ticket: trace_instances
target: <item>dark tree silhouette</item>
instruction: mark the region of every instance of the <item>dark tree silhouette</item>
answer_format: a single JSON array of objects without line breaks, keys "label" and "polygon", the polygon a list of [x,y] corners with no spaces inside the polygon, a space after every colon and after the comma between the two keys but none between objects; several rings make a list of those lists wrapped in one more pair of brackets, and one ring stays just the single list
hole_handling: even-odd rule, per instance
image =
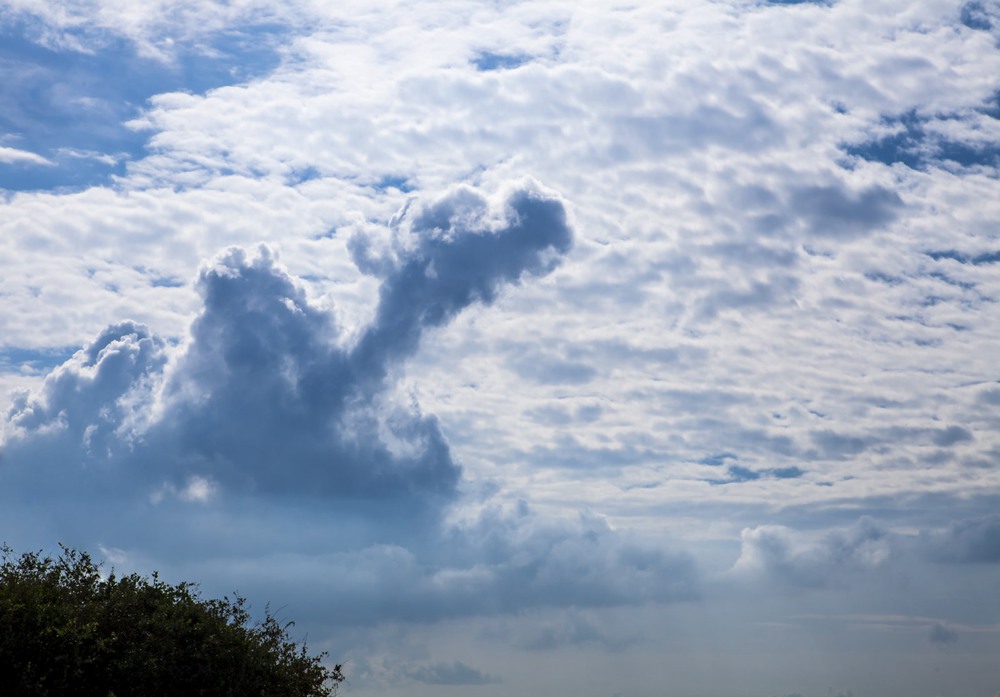
[{"label": "dark tree silhouette", "polygon": [[31,552],[16,557],[10,547],[3,545],[0,572],[0,695],[7,697],[37,697],[75,695],[82,697],[198,696],[207,697],[330,697],[344,679],[340,664],[329,670],[322,663],[325,654],[312,656],[288,638],[289,623],[282,625],[267,610],[263,620],[253,623],[244,598],[202,599],[195,585],[183,582],[175,586],[164,582],[154,573],[150,579],[137,575],[103,577],[89,555],[64,547],[58,559]]}]

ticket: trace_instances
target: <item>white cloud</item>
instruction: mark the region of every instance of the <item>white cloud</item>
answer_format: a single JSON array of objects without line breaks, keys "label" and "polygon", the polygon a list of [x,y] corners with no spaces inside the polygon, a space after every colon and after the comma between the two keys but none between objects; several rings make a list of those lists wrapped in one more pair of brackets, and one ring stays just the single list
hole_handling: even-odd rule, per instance
[{"label": "white cloud", "polygon": [[41,3],[34,0],[5,0],[0,5],[0,13],[17,20],[29,19],[29,24],[37,33],[36,39],[50,49],[95,53],[107,42],[108,35],[125,37],[134,43],[140,55],[167,61],[173,59],[175,42],[197,42],[213,32],[222,31],[235,26],[293,21],[306,3],[296,3],[291,6],[277,6],[272,3],[246,0],[221,4],[192,1],[176,2],[153,1],[140,4],[124,3],[113,0],[87,0],[83,2],[58,1]]},{"label": "white cloud", "polygon": [[191,475],[183,487],[179,488],[169,482],[164,483],[150,495],[149,499],[154,504],[160,504],[168,496],[175,497],[182,501],[193,503],[205,503],[217,495],[219,487],[216,482],[206,477]]},{"label": "white cloud", "polygon": [[844,582],[846,576],[878,569],[889,561],[893,551],[892,536],[873,521],[864,519],[851,529],[833,531],[818,539],[812,539],[782,526],[766,525],[743,530],[741,554],[730,572],[736,578],[760,578],[783,585],[795,587],[820,587]]},{"label": "white cloud", "polygon": [[0,163],[7,164],[26,164],[31,165],[52,166],[54,163],[42,156],[32,152],[4,146],[0,146]]}]

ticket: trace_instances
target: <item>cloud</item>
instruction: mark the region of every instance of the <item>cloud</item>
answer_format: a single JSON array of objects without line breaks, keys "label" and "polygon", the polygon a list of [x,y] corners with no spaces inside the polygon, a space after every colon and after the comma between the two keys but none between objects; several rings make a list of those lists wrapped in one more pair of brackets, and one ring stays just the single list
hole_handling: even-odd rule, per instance
[{"label": "cloud", "polygon": [[156,407],[162,414],[145,438],[156,448],[173,448],[183,476],[208,475],[230,489],[265,492],[269,495],[310,493],[329,497],[452,494],[460,472],[434,419],[384,400],[386,362],[381,362],[366,371],[356,369],[355,350],[335,343],[340,337],[330,314],[311,305],[302,289],[277,265],[272,253],[263,247],[252,258],[242,250],[230,250],[201,272],[198,284],[205,308],[193,324],[187,348],[166,379]]},{"label": "cloud", "polygon": [[922,549],[933,559],[952,563],[981,564],[1000,563],[1000,515],[989,515],[981,517],[966,519],[954,522],[944,529],[936,532],[926,532],[921,535]]},{"label": "cloud", "polygon": [[[552,271],[571,246],[572,234],[562,202],[530,181],[510,187],[493,200],[470,187],[457,187],[430,201],[412,200],[384,231],[359,233],[350,244],[359,267],[381,281],[371,322],[350,333],[338,326],[332,313],[311,300],[269,247],[227,249],[202,267],[195,284],[202,304],[183,343],[172,344],[130,320],[113,325],[49,374],[38,393],[21,393],[6,414],[0,476],[5,501],[59,501],[68,520],[97,505],[99,514],[77,523],[79,536],[148,559],[200,570],[199,578],[245,578],[240,587],[265,595],[283,587],[292,566],[295,580],[339,579],[312,601],[346,623],[386,617],[414,621],[470,614],[508,613],[526,607],[615,605],[687,599],[696,596],[697,576],[690,558],[638,543],[588,515],[573,523],[546,519],[523,505],[511,513],[488,507],[464,523],[443,521],[460,496],[461,472],[438,420],[396,389],[405,361],[416,353],[426,331],[445,326],[472,303],[493,304],[504,288]],[[298,523],[316,531],[291,540],[282,531]],[[122,528],[120,516],[142,516],[140,525]],[[265,545],[252,553],[255,538]]]},{"label": "cloud", "polygon": [[561,360],[551,357],[526,355],[528,356],[512,357],[511,364],[512,369],[522,377],[537,383],[547,385],[574,385],[585,384],[591,381],[597,373],[596,369],[588,364]]},{"label": "cloud", "polygon": [[[982,566],[1000,564],[1000,519],[993,514],[976,518],[956,520],[941,528],[894,530],[884,521],[865,515],[849,525],[831,527],[819,533],[780,525],[760,525],[742,530],[740,556],[730,570],[721,575],[720,580],[754,592],[791,591],[825,592],[827,597],[842,596],[849,598],[861,595],[903,594],[908,597],[926,593],[928,598],[955,585],[957,577],[976,589],[973,596],[989,587],[995,575]],[[994,630],[987,626],[972,627],[957,620],[960,614],[949,620],[906,615],[902,610],[899,615],[847,615],[849,621],[889,628],[916,628],[928,632],[932,643],[952,643],[957,637],[957,628],[977,632]],[[961,612],[929,604],[940,612]],[[822,512],[812,511],[809,516],[814,521]],[[920,590],[912,587],[919,580]]]},{"label": "cloud", "polygon": [[56,483],[83,476],[81,468],[116,459],[129,453],[132,446],[131,426],[142,418],[142,409],[161,377],[167,361],[166,342],[152,335],[146,327],[130,321],[110,325],[88,345],[49,373],[39,394],[17,393],[5,417],[6,440],[3,445],[3,474],[15,477],[37,477],[39,473],[32,469],[32,463],[39,460],[61,469],[62,476],[55,478]]},{"label": "cloud", "polygon": [[26,3],[15,0],[0,2],[6,34],[0,53],[0,68],[8,77],[0,87],[0,99],[4,101],[3,130],[19,148],[0,147],[0,162],[21,165],[11,172],[0,167],[0,188],[21,191],[109,184],[125,172],[126,166],[148,154],[144,147],[149,134],[127,126],[152,96],[175,91],[201,93],[220,86],[247,81],[279,65],[279,43],[288,40],[301,7],[280,9],[267,2],[239,3],[240,7],[197,3],[146,3],[141,7],[126,7],[101,0],[80,2]]},{"label": "cloud", "polygon": [[731,572],[736,578],[761,579],[787,587],[816,588],[842,584],[854,573],[876,569],[888,561],[893,553],[892,537],[875,520],[863,518],[852,527],[831,531],[816,540],[784,526],[766,525],[744,529],[741,535],[741,553]]},{"label": "cloud", "polygon": [[[451,320],[458,311],[475,301],[492,304],[503,284],[518,282],[525,274],[540,275],[551,271],[572,242],[563,204],[530,185],[511,191],[502,211],[491,210],[484,197],[469,187],[459,187],[418,210],[408,211],[396,224],[397,235],[380,248],[371,237],[361,234],[351,239],[351,252],[360,269],[382,278],[375,320],[360,340],[354,352],[355,370],[385,372],[376,366],[413,352],[425,327],[440,326]],[[463,236],[462,232],[470,227],[481,234]]]},{"label": "cloud", "polygon": [[465,568],[474,561],[482,569],[478,574],[441,579],[455,584],[452,595],[465,594],[480,607],[505,612],[521,607],[562,606],[602,607],[695,599],[699,592],[699,571],[687,554],[665,551],[610,527],[604,519],[582,514],[577,521],[550,520],[534,512],[522,502],[514,510],[487,508],[469,524],[453,529],[445,539],[445,545]]},{"label": "cloud", "polygon": [[866,233],[886,225],[897,218],[904,203],[897,192],[880,186],[871,186],[859,191],[851,191],[842,186],[832,185],[816,185],[794,188],[791,194],[791,206],[809,222],[811,233],[821,237],[848,238]]},{"label": "cloud", "polygon": [[[363,505],[359,512],[367,517],[359,523],[343,510],[318,511],[299,500],[289,507],[276,508],[269,506],[215,508],[201,505],[187,508],[206,521],[222,512],[231,527],[267,540],[259,528],[275,527],[279,542],[268,547],[230,540],[212,546],[212,555],[189,551],[179,567],[197,578],[208,578],[225,593],[221,580],[238,584],[241,591],[255,598],[287,597],[310,609],[314,621],[342,627],[360,627],[383,621],[423,624],[456,618],[511,616],[538,608],[603,608],[692,601],[698,597],[702,580],[691,556],[612,529],[589,517],[563,521],[522,506],[509,511],[490,504],[463,523],[427,524],[401,516],[394,506]],[[290,528],[305,539],[285,540],[283,531]],[[347,501],[337,507],[357,505]]]},{"label": "cloud", "polygon": [[211,482],[225,492],[332,497],[454,497],[460,472],[435,418],[421,413],[419,407],[393,401],[390,374],[416,350],[425,329],[442,326],[472,302],[492,303],[503,285],[550,271],[570,246],[571,234],[561,202],[532,184],[515,187],[495,206],[475,190],[458,187],[428,204],[414,204],[396,221],[388,248],[376,252],[372,238],[358,236],[354,242],[355,257],[364,270],[381,274],[382,285],[374,320],[353,342],[337,328],[330,313],[311,304],[300,284],[280,266],[270,248],[260,247],[253,256],[241,249],[229,249],[201,270],[196,286],[203,305],[186,342],[168,367],[166,343],[133,322],[111,325],[91,345],[49,375],[39,396],[21,395],[7,416],[13,432],[5,446],[8,470],[26,468],[36,449],[62,447],[63,468],[88,459],[118,470],[141,470],[147,479],[157,474],[185,498],[199,500],[189,482]]},{"label": "cloud", "polygon": [[[5,0],[3,9],[9,18],[27,24],[37,43],[51,50],[74,51],[85,55],[92,54],[121,36],[135,44],[140,56],[168,62],[175,58],[176,44],[197,44],[207,35],[241,26],[293,20],[296,13],[269,3],[253,0],[232,5],[215,6],[194,2],[169,3],[154,1],[138,6],[123,6],[107,0],[86,0],[82,3],[59,0],[42,5],[22,0]],[[296,2],[293,9],[302,11]]]},{"label": "cloud", "polygon": [[[3,384],[33,387],[0,461],[0,518],[6,539],[121,549],[134,566],[205,581],[222,593],[255,582],[254,597],[303,603],[289,613],[352,623],[398,619],[421,622],[550,606],[551,624],[504,647],[558,646],[535,664],[610,650],[630,632],[555,617],[569,605],[607,608],[600,613],[670,618],[633,630],[644,637],[677,631],[679,649],[637,643],[636,666],[677,677],[681,693],[826,694],[827,683],[804,678],[829,656],[871,656],[836,632],[781,639],[770,629],[739,630],[739,616],[782,621],[795,603],[925,610],[951,628],[980,608],[995,582],[988,521],[960,529],[953,518],[989,515],[995,507],[997,460],[995,274],[998,23],[992,3],[746,3],[523,3],[393,4],[391,12],[353,4],[13,2],[31,13],[22,43],[46,59],[6,72],[10,146],[51,158],[59,167],[8,166],[10,187],[52,186],[54,170],[92,160],[52,151],[45,143],[104,152],[99,190],[8,193],[0,214]],[[451,241],[449,229],[508,227],[499,198],[451,191],[438,214],[427,194],[460,180],[487,190],[528,171],[570,201],[577,235],[571,263],[535,283],[562,242],[510,273],[495,264],[518,256],[495,240]],[[122,327],[105,360],[67,367],[59,398],[46,403],[40,375],[63,361],[22,352],[80,344],[116,316],[149,326],[146,359],[139,329]],[[800,675],[767,685],[763,670],[703,671],[697,658],[751,650],[786,658],[813,645],[830,654],[793,661]],[[678,539],[711,569],[728,568],[740,552],[753,587],[676,604],[707,592],[690,558],[668,552]],[[590,661],[572,676],[591,691],[656,692],[654,686],[585,684],[604,662]],[[444,650],[410,664],[462,661],[497,674],[502,663]],[[483,284],[461,281],[462,250],[475,247]],[[249,251],[218,256],[193,285],[181,284],[201,260],[235,244]],[[920,673],[897,663],[892,692],[907,694]],[[509,691],[531,693],[526,677],[503,672]],[[871,513],[882,538],[846,523]],[[281,248],[281,263],[251,247],[260,238]],[[709,633],[711,615],[720,629],[698,648],[687,637]],[[958,667],[940,674],[976,692]],[[687,690],[685,672],[718,682]],[[379,227],[413,194],[414,200],[392,226]],[[898,573],[911,584],[886,590]],[[928,641],[926,623],[908,637]]]},{"label": "cloud", "polygon": [[995,166],[1000,160],[1000,149],[995,145],[998,126],[996,119],[985,113],[943,113],[930,116],[918,114],[915,109],[904,114],[882,118],[883,128],[879,129],[879,135],[860,143],[846,145],[844,149],[849,154],[868,160],[890,164],[901,163],[909,167],[924,171],[932,167],[952,169],[959,167]]},{"label": "cloud", "polygon": [[0,163],[5,164],[23,164],[47,166],[52,166],[54,163],[44,157],[32,152],[9,147],[0,146]]},{"label": "cloud", "polygon": [[990,31],[993,27],[993,22],[999,18],[1000,12],[991,6],[989,9],[977,0],[973,0],[964,4],[961,8],[960,13],[960,17],[962,24],[971,29],[983,31]]},{"label": "cloud", "polygon": [[867,449],[871,444],[870,440],[860,436],[844,435],[828,430],[813,432],[810,436],[814,444],[819,447],[823,457],[842,459],[855,456]]},{"label": "cloud", "polygon": [[163,501],[165,497],[170,496],[175,497],[184,502],[206,502],[213,498],[218,490],[218,485],[213,481],[204,477],[191,476],[183,487],[179,488],[169,483],[165,483],[149,497],[152,503],[157,504]]},{"label": "cloud", "polygon": [[406,676],[418,682],[433,685],[464,686],[498,684],[502,682],[500,678],[471,667],[458,660],[451,663],[438,663],[410,668],[403,671]]}]

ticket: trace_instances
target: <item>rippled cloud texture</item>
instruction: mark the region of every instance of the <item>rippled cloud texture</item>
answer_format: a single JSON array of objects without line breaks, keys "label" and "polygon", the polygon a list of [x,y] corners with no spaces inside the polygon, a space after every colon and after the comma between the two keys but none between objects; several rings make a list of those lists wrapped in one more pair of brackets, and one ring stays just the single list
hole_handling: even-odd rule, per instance
[{"label": "rippled cloud texture", "polygon": [[812,1],[415,3],[141,2],[0,0],[0,382],[5,401],[0,446],[0,538],[20,549],[81,546],[115,567],[198,581],[212,595],[236,591],[285,611],[311,643],[348,665],[344,695],[680,695],[992,697],[1000,692],[1000,372],[1000,6],[995,2]]}]

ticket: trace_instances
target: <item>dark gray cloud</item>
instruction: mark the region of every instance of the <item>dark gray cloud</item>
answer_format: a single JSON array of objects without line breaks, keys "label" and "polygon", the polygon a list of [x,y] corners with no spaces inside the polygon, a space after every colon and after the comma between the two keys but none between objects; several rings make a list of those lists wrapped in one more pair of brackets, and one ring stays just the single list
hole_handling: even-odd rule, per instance
[{"label": "dark gray cloud", "polygon": [[351,371],[381,379],[392,361],[412,354],[425,328],[444,325],[471,302],[493,303],[503,284],[516,283],[526,274],[540,275],[551,271],[573,242],[562,203],[529,187],[512,192],[505,203],[507,218],[498,221],[483,195],[464,186],[414,212],[407,209],[396,223],[397,234],[387,245],[362,234],[350,240],[354,260],[364,272],[383,278],[376,317],[351,354]]},{"label": "dark gray cloud", "polygon": [[301,286],[279,266],[271,250],[262,246],[254,256],[241,249],[229,249],[201,271],[196,286],[204,304],[180,356],[167,368],[165,343],[135,323],[117,323],[48,377],[40,396],[22,395],[6,417],[16,430],[4,447],[5,473],[31,467],[41,449],[59,447],[63,469],[93,459],[109,470],[140,471],[148,487],[159,477],[179,491],[190,481],[211,482],[224,490],[279,495],[413,499],[454,496],[460,473],[435,418],[421,413],[417,406],[394,404],[388,392],[392,370],[416,351],[425,328],[440,327],[473,302],[492,303],[503,285],[552,270],[573,239],[561,201],[528,185],[512,190],[499,210],[472,188],[457,188],[429,203],[412,205],[396,220],[389,245],[379,250],[374,238],[357,236],[351,245],[360,268],[383,279],[374,321],[350,344],[328,312],[311,304]]}]

